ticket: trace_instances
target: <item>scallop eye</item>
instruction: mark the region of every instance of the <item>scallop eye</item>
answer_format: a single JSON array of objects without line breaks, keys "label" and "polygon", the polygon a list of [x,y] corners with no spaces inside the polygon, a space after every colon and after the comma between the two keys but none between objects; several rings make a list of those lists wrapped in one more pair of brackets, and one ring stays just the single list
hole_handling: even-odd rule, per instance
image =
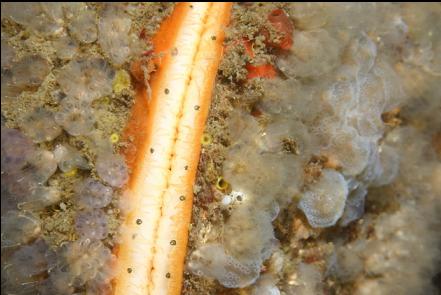
[{"label": "scallop eye", "polygon": [[210,134],[206,133],[204,133],[201,139],[201,144],[204,146],[210,145],[212,142],[212,136]]},{"label": "scallop eye", "polygon": [[218,177],[216,184],[216,188],[219,190],[223,192],[227,192],[231,187],[229,183],[222,177]]}]

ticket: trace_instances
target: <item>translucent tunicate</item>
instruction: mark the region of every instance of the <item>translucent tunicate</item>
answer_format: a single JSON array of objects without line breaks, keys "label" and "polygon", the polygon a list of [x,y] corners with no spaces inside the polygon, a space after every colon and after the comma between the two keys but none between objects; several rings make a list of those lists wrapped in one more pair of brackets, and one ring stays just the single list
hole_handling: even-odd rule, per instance
[{"label": "translucent tunicate", "polygon": [[386,185],[392,182],[398,174],[400,162],[400,158],[397,150],[393,148],[386,145],[382,145],[379,150],[379,159],[378,157],[380,167],[380,171],[372,182],[372,186],[376,187]]},{"label": "translucent tunicate", "polygon": [[61,171],[66,172],[72,171],[72,170],[77,168],[82,169],[90,169],[90,166],[87,160],[83,157],[81,153],[74,148],[66,144],[64,145],[60,144],[55,147],[54,154],[55,158]]},{"label": "translucent tunicate", "polygon": [[117,155],[109,153],[106,153],[98,155],[96,163],[96,170],[100,178],[105,182],[114,187],[121,187],[127,183],[128,179],[128,168],[123,157],[121,155]]},{"label": "translucent tunicate", "polygon": [[27,55],[12,65],[12,79],[10,82],[11,85],[19,89],[23,90],[28,89],[32,89],[38,87],[44,81],[45,77],[50,73],[51,67],[48,61],[42,57],[38,55]]},{"label": "translucent tunicate", "polygon": [[23,177],[25,177],[34,181],[39,184],[45,183],[55,172],[57,168],[57,163],[53,153],[49,151],[43,150],[37,150],[28,160],[27,164],[22,170]]},{"label": "translucent tunicate", "polygon": [[98,98],[112,93],[112,83],[115,73],[115,72],[112,68],[104,59],[91,57],[93,58],[81,58],[70,61],[66,66],[61,69],[56,78],[63,92],[72,97],[77,98],[82,101],[90,102]]},{"label": "translucent tunicate", "polygon": [[10,283],[17,286],[23,284],[35,282],[36,276],[44,274],[48,268],[48,256],[49,250],[47,245],[43,240],[39,239],[31,244],[20,247],[12,256],[8,261],[9,267],[5,269],[5,276]]},{"label": "translucent tunicate", "polygon": [[93,129],[95,121],[91,107],[90,103],[76,99],[77,98],[67,97],[61,101],[60,109],[55,115],[55,121],[60,125],[71,135],[75,136],[82,135],[86,135],[90,133]]},{"label": "translucent tunicate", "polygon": [[46,141],[50,141],[54,139],[59,135],[60,135],[62,130],[56,122],[55,122],[53,113],[52,112],[40,107],[27,114],[22,121],[21,127],[26,135],[33,139],[34,142],[38,143]]},{"label": "translucent tunicate", "polygon": [[322,75],[328,73],[336,67],[340,61],[340,54],[341,48],[336,39],[332,38],[327,31],[319,29],[321,30],[301,31],[294,30],[293,40],[295,40],[295,46],[293,46],[293,54],[291,54],[285,58],[281,58],[276,61],[280,69],[289,77],[312,77]]},{"label": "translucent tunicate", "polygon": [[298,207],[303,211],[307,218],[309,223],[313,227],[326,227],[333,226],[342,215],[344,210],[346,200],[348,193],[348,189],[347,184],[343,176],[339,172],[328,169],[324,169],[320,178],[317,182],[310,186],[308,190],[303,195],[299,203]]},{"label": "translucent tunicate", "polygon": [[10,211],[1,215],[1,242],[2,248],[5,247],[15,246],[25,244],[39,236],[41,232],[40,219],[35,215],[28,212]]},{"label": "translucent tunicate", "polygon": [[63,31],[63,18],[62,3],[48,3],[10,2],[5,4],[2,3],[2,17],[8,17],[18,23],[27,27],[33,32],[47,36],[59,34]]},{"label": "translucent tunicate", "polygon": [[80,42],[86,43],[92,43],[97,39],[98,35],[97,27],[96,22],[96,13],[92,10],[81,10],[76,14],[74,15],[69,26],[69,30],[71,34],[74,38]]},{"label": "translucent tunicate", "polygon": [[95,180],[88,178],[76,186],[75,191],[75,198],[78,205],[83,208],[102,208],[108,205],[111,201],[113,192],[112,188],[106,186]]},{"label": "translucent tunicate", "polygon": [[12,66],[12,62],[15,57],[16,54],[14,48],[8,45],[8,44],[2,37],[1,42],[1,68],[9,68]]},{"label": "translucent tunicate", "polygon": [[[73,242],[64,244],[57,253],[58,259],[58,265],[51,279],[58,286],[63,282],[67,283],[66,285],[77,287],[82,287],[87,282],[93,280],[104,282],[109,282],[113,275],[113,268],[111,267],[115,260],[115,258],[110,249],[104,246],[102,242],[97,240],[84,239],[80,239]],[[64,277],[63,272],[68,275]]]},{"label": "translucent tunicate", "polygon": [[365,205],[365,200],[367,193],[367,189],[363,186],[360,185],[355,189],[349,193],[343,214],[340,220],[340,224],[343,226],[347,226],[350,223],[362,217],[364,213]]},{"label": "translucent tunicate", "polygon": [[33,152],[34,148],[31,141],[23,135],[19,130],[2,127],[1,130],[1,170],[2,174],[14,172],[19,170],[26,165],[28,159]]},{"label": "translucent tunicate", "polygon": [[[330,146],[326,149],[326,153],[338,160],[343,169],[343,174],[351,176],[355,176],[362,172],[368,162],[370,153],[374,144],[364,137],[357,135],[357,131],[355,129],[346,127],[348,129],[339,128],[341,129],[334,129],[327,134],[330,138],[331,142]],[[328,124],[322,124],[326,126]]]},{"label": "translucent tunicate", "polygon": [[368,73],[374,65],[377,54],[377,48],[374,42],[364,33],[363,33],[354,38],[349,47],[348,54],[350,59],[350,63],[355,66],[358,70],[358,75],[362,76]]},{"label": "translucent tunicate", "polygon": [[77,52],[78,50],[78,46],[76,42],[67,35],[61,37],[54,41],[53,42],[53,47],[55,48],[58,58],[65,60],[69,60],[72,59]]},{"label": "translucent tunicate", "polygon": [[38,211],[42,210],[47,207],[55,204],[59,202],[61,198],[61,193],[57,188],[39,185],[28,188],[29,192],[18,205],[19,208],[25,210]]},{"label": "translucent tunicate", "polygon": [[279,295],[281,294],[279,289],[277,288],[276,284],[277,280],[275,279],[273,275],[269,274],[264,274],[266,275],[262,275],[253,287],[251,294],[252,295]]},{"label": "translucent tunicate", "polygon": [[99,240],[103,239],[107,236],[108,232],[107,218],[103,211],[99,209],[93,210],[87,210],[78,212],[75,218],[75,227],[77,232],[79,236],[86,239],[95,240]]},{"label": "translucent tunicate", "polygon": [[296,27],[300,28],[304,30],[313,29],[319,28],[323,26],[327,23],[327,16],[325,13],[326,7],[318,3],[301,2],[297,3],[293,3],[292,7],[289,12],[292,17],[293,17],[295,21]]},{"label": "translucent tunicate", "polygon": [[120,7],[107,5],[100,17],[98,27],[99,25],[99,43],[104,52],[109,56],[113,63],[119,65],[125,62],[130,53],[129,33],[131,26],[131,20]]}]

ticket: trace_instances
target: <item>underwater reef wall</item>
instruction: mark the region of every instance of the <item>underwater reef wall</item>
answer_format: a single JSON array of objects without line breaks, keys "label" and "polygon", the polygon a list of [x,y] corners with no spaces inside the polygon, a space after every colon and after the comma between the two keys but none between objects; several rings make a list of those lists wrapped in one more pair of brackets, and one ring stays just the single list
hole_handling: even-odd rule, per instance
[{"label": "underwater reef wall", "polygon": [[[441,286],[441,5],[437,3],[246,3],[234,3],[230,25],[226,30],[224,57],[219,69],[209,117],[202,140],[202,151],[195,185],[193,213],[182,294],[249,294],[253,295],[366,294],[440,294]],[[120,241],[120,225],[133,205],[126,202],[124,188],[132,173],[120,152],[132,149],[133,138],[124,138],[123,131],[129,118],[137,83],[146,86],[153,70],[151,37],[175,6],[169,3],[2,3],[1,22],[1,220],[2,294],[111,294],[116,258],[113,250]]]}]

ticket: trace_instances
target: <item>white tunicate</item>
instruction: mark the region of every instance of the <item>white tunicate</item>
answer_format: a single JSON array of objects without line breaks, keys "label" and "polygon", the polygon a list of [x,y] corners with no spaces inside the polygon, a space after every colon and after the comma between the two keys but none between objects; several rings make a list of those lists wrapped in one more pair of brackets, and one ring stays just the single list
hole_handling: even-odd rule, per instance
[{"label": "white tunicate", "polygon": [[254,283],[258,277],[260,272],[260,267],[261,261],[241,261],[227,254],[224,248],[219,244],[207,244],[195,250],[189,257],[188,268],[197,275],[218,279],[219,283],[228,288],[242,288],[250,285]]},{"label": "white tunicate", "polygon": [[334,69],[340,61],[340,55],[341,47],[338,43],[337,40],[330,36],[327,31],[320,29],[319,30],[303,31],[299,31],[295,30],[293,38],[295,41],[295,45],[293,48],[293,53],[286,57],[278,59],[277,63],[280,69],[289,77],[313,77],[323,75]]},{"label": "white tunicate", "polygon": [[375,44],[365,33],[362,33],[353,39],[349,47],[349,51],[348,55],[349,59],[349,63],[357,68],[358,72],[358,76],[362,76],[366,74],[371,70],[374,65],[377,54],[377,48]]},{"label": "white tunicate", "polygon": [[67,35],[61,37],[54,41],[53,42],[53,47],[55,48],[57,56],[61,59],[64,60],[69,60],[73,58],[74,56],[78,51],[78,46],[76,42],[71,38]]},{"label": "white tunicate", "polygon": [[72,170],[77,168],[86,170],[91,168],[86,158],[83,157],[81,153],[74,148],[68,145],[58,144],[55,149],[54,154],[55,158],[61,171],[66,172],[72,171]]},{"label": "white tunicate", "polygon": [[27,243],[40,235],[41,231],[40,219],[32,213],[26,212],[13,211],[9,211],[4,216],[2,213],[1,220],[1,242],[2,248],[5,247],[15,246]]},{"label": "white tunicate", "polygon": [[104,59],[92,57],[93,58],[81,58],[70,61],[65,67],[63,67],[56,77],[62,91],[69,96],[76,98],[82,101],[90,102],[100,97],[108,95],[112,93],[112,85],[115,72],[109,64]]},{"label": "white tunicate", "polygon": [[88,210],[78,212],[75,218],[75,228],[78,235],[83,238],[93,240],[99,240],[103,239],[107,236],[108,232],[108,225],[107,218],[105,214],[102,210],[98,209]]},{"label": "white tunicate", "polygon": [[93,113],[90,103],[76,99],[77,98],[67,97],[61,101],[60,109],[55,115],[55,121],[60,125],[72,136],[85,135],[89,134],[93,130],[94,126],[95,120]]},{"label": "white tunicate", "polygon": [[[281,205],[288,201],[290,197],[298,192],[301,184],[303,175],[300,171],[302,170],[301,164],[292,154],[281,154],[261,153],[255,146],[250,144],[243,145],[239,144],[231,148],[226,156],[227,161],[224,166],[224,173],[225,179],[231,183],[233,189],[250,195],[261,196],[271,196],[278,199]],[[249,176],[251,172],[255,176],[251,178]],[[265,197],[261,200],[268,200]],[[284,166],[279,164],[284,162]]]},{"label": "white tunicate", "polygon": [[343,175],[355,176],[362,172],[368,162],[373,143],[361,136],[357,135],[357,131],[351,127],[347,127],[347,129],[339,128],[341,129],[334,129],[326,135],[330,137],[330,145],[326,148],[325,153],[331,155],[337,159],[342,167]]},{"label": "white tunicate", "polygon": [[80,42],[87,43],[91,43],[97,40],[98,34],[96,22],[96,15],[95,11],[91,10],[82,10],[72,17],[69,27],[69,31],[74,38]]},{"label": "white tunicate", "polygon": [[305,193],[304,192],[298,206],[304,213],[308,220],[309,224],[313,227],[326,227],[333,226],[342,215],[344,210],[346,200],[348,193],[348,187],[343,175],[336,171],[328,169],[324,169],[320,178],[317,182],[311,185]]},{"label": "white tunicate", "polygon": [[62,130],[59,126],[54,119],[54,115],[52,112],[40,107],[35,109],[31,112],[24,116],[22,122],[21,127],[26,135],[33,139],[34,142],[39,143],[46,141],[51,141],[61,134]]},{"label": "white tunicate", "polygon": [[110,58],[113,63],[117,65],[123,64],[126,60],[130,53],[130,44],[129,33],[131,26],[131,19],[123,11],[119,6],[107,5],[100,16],[98,25],[99,29],[99,39],[98,41],[102,49]]},{"label": "white tunicate", "polygon": [[106,186],[95,180],[88,178],[76,186],[75,191],[75,198],[78,205],[83,208],[102,208],[106,206],[111,202],[112,198],[113,192],[112,188]]},{"label": "white tunicate", "polygon": [[392,182],[397,175],[399,170],[400,159],[397,150],[391,147],[384,145],[380,147],[379,154],[379,160],[381,167],[381,171],[373,181],[371,185],[374,186],[381,186],[386,185]]},{"label": "white tunicate", "polygon": [[120,155],[108,153],[98,155],[96,162],[96,170],[100,178],[105,182],[114,187],[121,187],[125,185],[128,180],[128,168],[123,157]]}]

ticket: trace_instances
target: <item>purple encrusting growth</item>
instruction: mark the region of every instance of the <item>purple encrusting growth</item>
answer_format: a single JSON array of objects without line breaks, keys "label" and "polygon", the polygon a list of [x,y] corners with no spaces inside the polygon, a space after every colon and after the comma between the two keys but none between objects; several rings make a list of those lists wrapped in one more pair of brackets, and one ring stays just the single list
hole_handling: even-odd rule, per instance
[{"label": "purple encrusting growth", "polygon": [[122,187],[128,180],[128,169],[123,157],[119,155],[109,154],[111,153],[104,153],[106,154],[99,155],[97,159],[96,165],[97,173],[105,182],[114,187]]},{"label": "purple encrusting growth", "polygon": [[105,207],[111,202],[112,198],[113,192],[112,188],[104,185],[98,181],[88,178],[83,181],[82,183],[78,184],[75,190],[76,194],[75,195],[77,204],[82,208],[93,209],[97,209]]},{"label": "purple encrusting growth", "polygon": [[78,212],[75,218],[75,227],[78,235],[82,238],[93,240],[99,240],[103,239],[107,236],[108,232],[108,225],[107,218],[103,211],[98,209],[93,210],[87,210]]},{"label": "purple encrusting growth", "polygon": [[[146,50],[150,43],[139,37],[140,29],[147,29],[153,33],[169,10],[159,15],[155,6],[164,9],[164,4],[147,3],[93,4],[75,2],[69,3],[11,3],[2,3],[2,31],[1,98],[2,108],[1,125],[2,265],[2,294],[110,294],[114,256],[111,252],[119,220],[119,203],[115,202],[128,179],[128,168],[122,156],[116,155],[125,143],[118,141],[133,103],[133,88],[128,74],[130,62]],[[121,82],[117,75],[128,78]],[[156,18],[146,18],[146,12]]]}]

